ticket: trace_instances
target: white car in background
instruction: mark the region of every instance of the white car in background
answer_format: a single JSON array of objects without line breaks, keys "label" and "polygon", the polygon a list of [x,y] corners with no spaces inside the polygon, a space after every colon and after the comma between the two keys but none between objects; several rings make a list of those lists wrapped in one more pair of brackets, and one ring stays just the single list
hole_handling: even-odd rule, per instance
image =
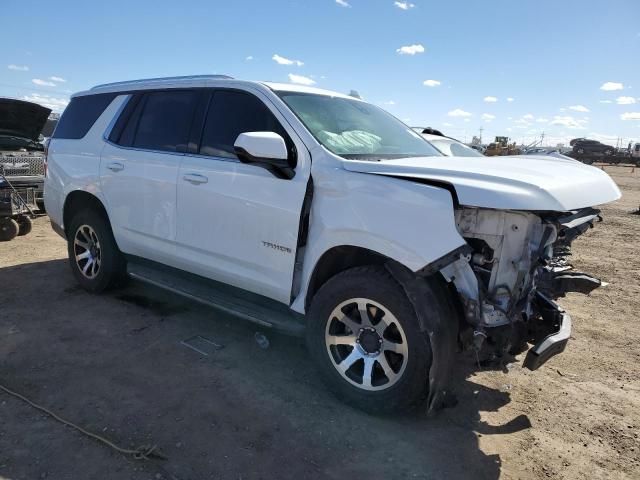
[{"label": "white car in background", "polygon": [[79,285],[95,294],[117,285],[127,275],[261,324],[306,335],[308,348],[328,386],[343,400],[373,413],[407,408],[427,399],[429,407],[437,406],[446,387],[459,345],[474,349],[480,357],[507,357],[531,345],[523,364],[533,371],[564,348],[571,334],[571,318],[553,301],[568,291],[589,292],[601,283],[595,278],[573,272],[566,261],[571,242],[600,218],[594,206],[619,199],[619,189],[604,171],[575,162],[560,162],[551,158],[464,157],[479,154],[465,146],[439,138],[432,143],[377,106],[337,93],[298,85],[242,81],[218,75],[132,81],[103,85],[73,95],[49,143],[45,201],[53,228],[67,240],[70,265]]}]

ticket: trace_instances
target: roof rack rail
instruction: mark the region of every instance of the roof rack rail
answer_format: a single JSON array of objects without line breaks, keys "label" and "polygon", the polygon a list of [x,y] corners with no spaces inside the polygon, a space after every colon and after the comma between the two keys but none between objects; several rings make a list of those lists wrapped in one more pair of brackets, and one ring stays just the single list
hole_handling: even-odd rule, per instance
[{"label": "roof rack rail", "polygon": [[112,87],[122,85],[133,85],[142,83],[167,81],[186,80],[196,80],[219,79],[233,79],[233,77],[226,75],[192,75],[188,76],[161,77],[114,82],[97,85],[90,89],[94,90],[108,87]]}]

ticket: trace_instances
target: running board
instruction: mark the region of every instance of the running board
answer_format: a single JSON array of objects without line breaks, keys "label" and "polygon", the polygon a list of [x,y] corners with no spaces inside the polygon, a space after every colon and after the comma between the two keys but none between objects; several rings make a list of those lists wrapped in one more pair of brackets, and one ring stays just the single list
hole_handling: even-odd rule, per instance
[{"label": "running board", "polygon": [[249,292],[180,270],[151,262],[129,258],[127,268],[128,275],[137,280],[174,293],[189,299],[252,322],[294,336],[303,336],[305,325],[303,316],[293,311],[286,305],[256,294]]}]

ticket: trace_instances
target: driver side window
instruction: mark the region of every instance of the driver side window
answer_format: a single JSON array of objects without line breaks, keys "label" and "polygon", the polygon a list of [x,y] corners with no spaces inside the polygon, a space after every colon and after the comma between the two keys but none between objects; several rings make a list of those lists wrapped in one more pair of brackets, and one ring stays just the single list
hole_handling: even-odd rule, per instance
[{"label": "driver side window", "polygon": [[218,90],[213,94],[205,122],[199,151],[201,155],[236,159],[234,144],[239,134],[246,132],[268,131],[277,133],[283,137],[289,146],[289,137],[273,114],[269,110],[259,99],[250,94],[231,90]]}]

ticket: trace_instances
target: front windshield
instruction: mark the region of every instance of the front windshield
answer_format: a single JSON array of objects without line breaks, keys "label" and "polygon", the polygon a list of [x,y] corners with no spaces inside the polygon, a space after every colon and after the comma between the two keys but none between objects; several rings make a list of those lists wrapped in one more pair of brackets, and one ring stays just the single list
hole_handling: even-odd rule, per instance
[{"label": "front windshield", "polygon": [[470,157],[484,157],[481,153],[461,143],[454,141],[446,139],[433,139],[429,141],[439,150],[447,156]]},{"label": "front windshield", "polygon": [[423,156],[440,156],[439,152],[418,134],[391,115],[380,108],[361,101],[323,95],[294,92],[280,92],[279,96],[293,111],[317,140],[333,153],[348,159],[366,159],[376,160]]}]

